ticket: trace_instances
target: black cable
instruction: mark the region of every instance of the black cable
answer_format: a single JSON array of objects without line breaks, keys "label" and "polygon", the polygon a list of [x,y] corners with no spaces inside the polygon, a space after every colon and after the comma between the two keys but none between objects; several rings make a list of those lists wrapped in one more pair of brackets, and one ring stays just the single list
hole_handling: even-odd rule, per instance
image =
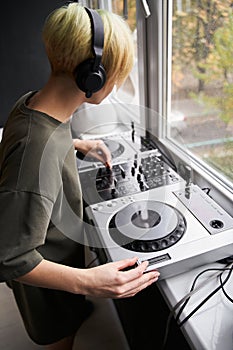
[{"label": "black cable", "polygon": [[[171,311],[168,317],[165,332],[163,343],[163,349],[165,349],[166,344],[168,336],[170,325],[170,323],[175,312],[178,306],[182,304],[182,303],[184,299],[184,303],[178,313],[175,319],[178,323],[178,319],[184,308],[187,304],[192,294],[193,294],[206,285],[206,283],[202,283],[198,288],[194,289],[196,283],[198,278],[204,273],[211,271],[223,271],[220,275],[226,270],[230,271],[229,275],[225,281],[224,280],[224,284],[226,283],[232,271],[233,265],[232,265],[230,269],[226,267],[230,264],[228,264],[225,268],[215,268],[207,269],[199,273],[195,278],[189,293],[176,304]],[[218,275],[214,274],[209,280],[213,278],[220,276]],[[189,316],[190,317],[193,315]]]},{"label": "black cable", "polygon": [[231,275],[232,271],[232,267],[229,269],[224,269],[224,271],[223,272],[227,270],[229,271],[227,276],[225,280],[224,280],[222,284],[220,282],[220,285],[207,296],[199,305],[190,312],[188,316],[187,316],[179,323],[178,324],[179,327],[182,327],[187,320],[205,303],[215,294],[222,288],[222,285],[226,285],[225,284],[229,279]]},{"label": "black cable", "polygon": [[[223,271],[223,272],[227,269],[225,268],[210,268],[212,269],[207,269],[201,272],[196,276],[190,289],[190,291],[193,291],[195,287],[197,281],[199,277],[203,274],[207,272],[216,271]],[[179,318],[182,312],[190,299],[190,297],[189,297],[185,300],[184,304],[181,307],[175,318],[175,319],[178,323],[179,319]]]},{"label": "black cable", "polygon": [[220,260],[217,261],[217,262],[225,265],[229,265],[229,264],[233,263],[233,255],[229,256]]},{"label": "black cable", "polygon": [[222,280],[222,276],[220,274],[220,282],[222,289],[223,292],[226,298],[232,303],[233,303],[233,299],[226,293]]},{"label": "black cable", "polygon": [[211,190],[211,188],[205,187],[207,188],[202,188],[203,191],[206,191],[206,193],[208,196]]},{"label": "black cable", "polygon": [[[163,349],[165,346],[167,341],[170,325],[170,323],[174,314],[175,314],[176,309],[183,303],[185,303],[185,305],[181,306],[181,309],[178,314],[178,317],[175,318],[175,321],[178,321],[178,318],[186,305],[191,296],[204,286],[206,285],[206,283],[202,283],[198,288],[194,289],[197,279],[204,273],[210,271],[215,270],[219,271],[219,269],[206,269],[197,275],[193,283],[189,293],[176,304],[172,309],[168,317],[166,326],[164,338],[163,343]],[[211,278],[213,278],[217,277],[216,273],[215,275],[211,276]]]}]

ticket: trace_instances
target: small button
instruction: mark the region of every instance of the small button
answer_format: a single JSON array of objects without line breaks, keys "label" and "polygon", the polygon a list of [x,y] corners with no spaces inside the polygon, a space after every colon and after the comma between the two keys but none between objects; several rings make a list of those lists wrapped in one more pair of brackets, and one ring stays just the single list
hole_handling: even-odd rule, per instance
[{"label": "small button", "polygon": [[167,240],[163,239],[161,243],[161,246],[164,248],[168,246],[168,244]]},{"label": "small button", "polygon": [[97,211],[101,211],[103,209],[103,205],[99,204],[98,206],[94,207],[93,206],[93,210]]},{"label": "small button", "polygon": [[224,227],[224,223],[220,220],[217,219],[213,220],[209,223],[211,227],[215,228],[216,229],[220,229]]},{"label": "small button", "polygon": [[135,174],[135,168],[133,167],[132,166],[131,171],[132,176],[136,175]]},{"label": "small button", "polygon": [[154,251],[158,250],[159,248],[159,244],[155,242],[154,241],[151,245],[151,249]]}]

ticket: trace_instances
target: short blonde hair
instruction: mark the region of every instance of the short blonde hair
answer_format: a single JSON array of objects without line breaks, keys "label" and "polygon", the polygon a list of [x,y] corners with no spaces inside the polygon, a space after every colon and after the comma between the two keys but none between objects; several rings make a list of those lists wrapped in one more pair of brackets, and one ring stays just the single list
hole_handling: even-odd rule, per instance
[{"label": "short blonde hair", "polygon": [[[45,22],[43,30],[43,39],[50,64],[53,73],[63,72],[73,74],[76,67],[86,59],[93,58],[93,54],[91,44],[92,36],[90,19],[84,7],[77,3],[71,3],[53,11],[48,17]],[[102,19],[104,27],[104,46],[102,58],[102,63],[105,69],[108,80],[114,80],[117,85],[120,85],[126,78],[130,72],[133,66],[134,54],[133,37],[128,25],[120,16],[103,10],[97,10]]]}]

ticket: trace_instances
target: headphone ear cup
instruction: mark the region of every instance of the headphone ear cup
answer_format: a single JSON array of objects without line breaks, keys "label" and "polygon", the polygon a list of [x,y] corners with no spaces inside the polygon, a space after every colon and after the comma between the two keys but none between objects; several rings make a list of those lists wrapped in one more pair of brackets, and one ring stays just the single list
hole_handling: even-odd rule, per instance
[{"label": "headphone ear cup", "polygon": [[80,89],[81,90],[86,93],[86,97],[91,97],[92,93],[99,91],[104,85],[106,81],[106,73],[104,68],[102,64],[99,65],[97,71],[93,71],[94,60],[92,59],[88,59],[77,66],[74,73],[75,79],[77,85]]}]

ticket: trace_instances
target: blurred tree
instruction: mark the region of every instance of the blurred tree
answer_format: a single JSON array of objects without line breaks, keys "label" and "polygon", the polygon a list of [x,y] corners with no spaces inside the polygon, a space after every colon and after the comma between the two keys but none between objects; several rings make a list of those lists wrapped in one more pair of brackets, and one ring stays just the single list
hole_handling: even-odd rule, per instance
[{"label": "blurred tree", "polygon": [[172,34],[173,42],[173,50],[172,54],[173,68],[173,77],[177,77],[178,73],[181,77],[181,72],[186,71],[188,69],[193,71],[193,75],[198,79],[198,92],[203,91],[205,82],[205,64],[207,59],[214,44],[214,37],[216,30],[224,25],[225,19],[229,16],[228,9],[232,7],[232,0],[226,0],[223,2],[220,0],[192,0],[188,1],[188,8],[186,0],[178,1],[179,0],[173,2],[173,30]]},{"label": "blurred tree", "polygon": [[218,82],[219,94],[217,94],[210,96],[206,93],[202,94],[202,99],[208,104],[217,108],[220,112],[221,118],[228,124],[233,124],[233,48],[232,44],[233,40],[233,15],[232,8],[228,8],[228,15],[224,19],[224,25],[218,28],[215,32],[213,38],[213,43],[206,61],[202,65],[203,70],[202,79],[206,84],[211,84],[212,81]]}]

